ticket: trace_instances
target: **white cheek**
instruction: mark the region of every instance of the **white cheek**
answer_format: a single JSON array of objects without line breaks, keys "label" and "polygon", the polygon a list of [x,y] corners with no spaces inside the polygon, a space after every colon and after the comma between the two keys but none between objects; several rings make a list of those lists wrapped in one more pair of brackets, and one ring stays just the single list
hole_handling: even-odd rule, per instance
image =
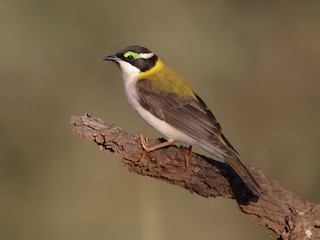
[{"label": "white cheek", "polygon": [[118,63],[119,63],[122,75],[124,81],[131,79],[135,79],[139,74],[142,71],[136,67],[132,65],[127,62],[123,61],[119,61]]}]

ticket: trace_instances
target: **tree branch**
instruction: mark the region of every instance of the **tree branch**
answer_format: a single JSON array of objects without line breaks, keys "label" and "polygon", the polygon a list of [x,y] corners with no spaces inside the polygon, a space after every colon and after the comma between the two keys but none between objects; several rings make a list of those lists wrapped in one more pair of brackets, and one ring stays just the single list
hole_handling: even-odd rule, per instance
[{"label": "tree branch", "polygon": [[[281,186],[277,181],[267,179],[261,170],[256,169],[252,167],[249,168],[263,189],[264,194],[258,198],[253,196],[235,172],[226,164],[218,162],[201,155],[193,153],[190,157],[190,166],[188,171],[185,171],[184,164],[184,147],[172,146],[154,151],[150,153],[143,163],[139,164],[138,160],[142,152],[142,150],[138,136],[127,133],[115,124],[108,124],[97,118],[88,114],[78,117],[72,117],[71,122],[74,126],[73,131],[76,136],[83,137],[95,142],[101,150],[107,153],[111,152],[115,152],[122,155],[122,166],[126,167],[131,171],[142,175],[160,179],[169,183],[179,186],[204,197],[222,197],[236,200],[241,211],[260,225],[265,226],[273,231],[277,238],[282,239],[320,239],[320,205],[301,199],[289,190]],[[162,140],[157,139],[149,140],[150,146],[158,143]]]}]

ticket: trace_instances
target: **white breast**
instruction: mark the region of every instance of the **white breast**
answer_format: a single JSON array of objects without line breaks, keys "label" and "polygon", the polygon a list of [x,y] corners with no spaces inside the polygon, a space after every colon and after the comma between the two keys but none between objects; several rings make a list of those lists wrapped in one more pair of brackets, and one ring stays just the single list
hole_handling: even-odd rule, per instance
[{"label": "white breast", "polygon": [[198,141],[194,139],[182,132],[173,127],[164,121],[161,120],[153,115],[149,112],[143,108],[139,102],[139,97],[137,93],[135,85],[137,81],[137,76],[142,72],[138,68],[124,61],[119,62],[122,74],[122,77],[124,81],[125,91],[127,98],[130,104],[140,115],[144,120],[148,122],[151,126],[162,134],[167,140],[172,141],[180,141],[190,145],[196,145],[204,149],[220,159],[224,159],[223,155],[218,151],[213,148],[209,143],[205,144]]},{"label": "white breast", "polygon": [[134,66],[126,62],[123,61],[119,62],[122,74],[122,77],[124,81],[125,91],[128,100],[132,107],[139,113],[142,118],[146,121],[154,128],[158,131],[165,137],[169,140],[183,141],[188,144],[192,145],[196,144],[195,140],[190,137],[182,132],[176,129],[170,125],[156,117],[149,112],[143,108],[139,102],[139,98],[136,89],[135,85],[137,80],[137,76],[140,74],[140,70]]}]

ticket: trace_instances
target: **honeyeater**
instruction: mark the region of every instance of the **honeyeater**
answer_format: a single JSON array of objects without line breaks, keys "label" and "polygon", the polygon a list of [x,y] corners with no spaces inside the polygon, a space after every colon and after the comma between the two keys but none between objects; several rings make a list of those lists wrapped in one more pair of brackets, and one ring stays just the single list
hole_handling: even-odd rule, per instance
[{"label": "honeyeater", "polygon": [[[102,60],[113,61],[119,66],[124,83],[126,96],[129,102],[132,106],[140,115],[145,120],[165,137],[167,141],[153,146],[149,147],[146,139],[141,135],[141,141],[144,151],[140,159],[140,163],[148,152],[167,146],[172,145],[177,141],[183,142],[191,146],[196,145],[202,148],[220,160],[227,162],[255,195],[260,195],[262,191],[261,188],[256,180],[247,168],[241,161],[238,153],[222,133],[221,127],[212,113],[203,101],[182,78],[172,69],[166,66],[157,56],[147,48],[135,45],[127,47],[113,55],[103,57]],[[185,154],[185,158],[188,159],[188,154]],[[191,147],[188,149],[191,153]]]}]

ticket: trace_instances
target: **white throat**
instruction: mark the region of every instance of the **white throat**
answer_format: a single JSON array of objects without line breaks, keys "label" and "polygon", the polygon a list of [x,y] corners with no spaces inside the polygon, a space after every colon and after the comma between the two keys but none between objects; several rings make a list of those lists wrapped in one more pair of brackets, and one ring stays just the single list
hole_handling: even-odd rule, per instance
[{"label": "white throat", "polygon": [[122,73],[122,77],[125,83],[129,81],[130,82],[136,79],[137,77],[141,72],[142,71],[138,68],[125,61],[121,61],[121,60],[117,63],[119,63],[121,72]]},{"label": "white throat", "polygon": [[121,60],[117,62],[119,63],[122,76],[124,82],[125,92],[128,100],[134,109],[138,109],[140,105],[138,101],[138,96],[135,85],[137,80],[138,75],[141,73],[141,70],[138,68],[125,61]]}]

